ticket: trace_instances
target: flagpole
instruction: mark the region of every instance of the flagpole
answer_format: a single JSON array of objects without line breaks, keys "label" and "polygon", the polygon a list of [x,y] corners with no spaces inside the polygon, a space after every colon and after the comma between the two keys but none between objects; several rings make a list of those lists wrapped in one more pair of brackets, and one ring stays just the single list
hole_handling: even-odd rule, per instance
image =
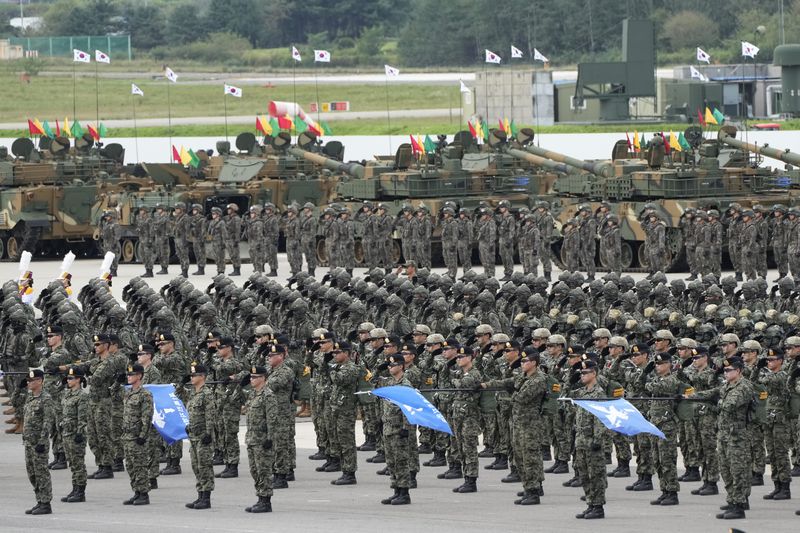
[{"label": "flagpole", "polygon": [[315,67],[314,71],[315,87],[315,94],[317,109],[318,125],[322,124],[321,123],[320,112],[321,104],[319,96],[318,83],[318,79],[317,70],[318,68],[316,64],[317,62],[315,56]]},{"label": "flagpole", "polygon": [[229,140],[228,132],[227,111],[227,91],[223,91],[224,114],[225,132],[226,142],[230,141]]},{"label": "flagpole", "polygon": [[[486,61],[484,61],[484,71],[485,93],[485,116],[484,118],[488,128],[489,120],[489,103],[488,98],[489,100],[488,89],[488,69]],[[486,134],[487,132],[483,132]]]},{"label": "flagpole", "polygon": [[98,61],[95,61],[96,79],[96,125],[99,129],[99,65]]},{"label": "flagpole", "polygon": [[[297,61],[294,57],[292,62],[293,66],[292,72],[293,90],[294,112],[293,127],[294,125],[296,131],[297,114],[298,106],[296,91],[296,67]],[[291,135],[291,130],[289,131],[290,135]]]},{"label": "flagpole", "polygon": [[139,157],[138,138],[138,133],[136,116],[135,105],[135,95],[132,90],[131,92],[132,108],[135,143],[136,160],[138,164],[139,160],[140,161]]},{"label": "flagpole", "polygon": [[167,78],[167,93],[168,115],[168,127],[169,145],[168,149],[169,153],[169,160],[171,163],[173,159],[172,155],[172,141],[171,118],[171,110],[170,87],[171,81]]},{"label": "flagpole", "polygon": [[389,105],[390,101],[389,96],[389,91],[388,74],[385,79],[386,99],[387,121],[387,133],[389,145],[389,155],[393,154],[392,153],[391,128],[390,113]]},{"label": "flagpole", "polygon": [[73,58],[73,117],[75,118],[77,117],[76,110],[77,86],[76,77],[76,68],[75,61]]}]

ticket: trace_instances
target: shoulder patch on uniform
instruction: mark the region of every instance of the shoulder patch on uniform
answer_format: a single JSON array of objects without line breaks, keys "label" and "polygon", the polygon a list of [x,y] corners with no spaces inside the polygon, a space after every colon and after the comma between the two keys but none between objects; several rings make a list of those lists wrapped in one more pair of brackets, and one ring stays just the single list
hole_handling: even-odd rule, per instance
[{"label": "shoulder patch on uniform", "polygon": [[768,392],[766,391],[761,391],[759,394],[759,400],[764,401],[762,400],[766,400],[768,397]]},{"label": "shoulder patch on uniform", "polygon": [[561,384],[559,383],[554,383],[551,388],[552,392],[556,393],[560,393],[561,391]]},{"label": "shoulder patch on uniform", "polygon": [[615,388],[612,393],[613,398],[618,398],[623,396],[624,394],[624,388],[620,387],[619,388]]}]

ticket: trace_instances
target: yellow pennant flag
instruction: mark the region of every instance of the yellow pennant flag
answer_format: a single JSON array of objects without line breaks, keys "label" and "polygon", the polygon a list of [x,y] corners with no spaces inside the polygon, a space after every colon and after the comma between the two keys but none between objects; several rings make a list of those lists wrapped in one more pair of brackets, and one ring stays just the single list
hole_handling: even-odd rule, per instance
[{"label": "yellow pennant flag", "polygon": [[484,138],[484,135],[481,122],[477,120],[474,126],[476,131],[476,135],[478,144],[480,144]]},{"label": "yellow pennant flag", "polygon": [[682,152],[683,148],[681,146],[677,137],[672,130],[671,132],[670,130],[669,144],[670,150],[680,152]]},{"label": "yellow pennant flag", "polygon": [[640,151],[640,142],[638,134],[638,133],[635,129],[633,137],[633,146],[636,151]]},{"label": "yellow pennant flag", "polygon": [[43,132],[45,131],[43,126],[41,122],[40,122],[38,118],[34,118],[33,122],[39,130],[39,131]]},{"label": "yellow pennant flag", "polygon": [[191,155],[188,152],[182,145],[181,148],[179,155],[180,155],[181,163],[186,166],[187,165],[192,161]]},{"label": "yellow pennant flag", "polygon": [[510,123],[507,117],[504,120],[504,128],[505,132],[509,137],[511,134],[511,130]]},{"label": "yellow pennant flag", "polygon": [[266,135],[272,135],[273,133],[273,129],[271,125],[264,115],[263,116],[259,118],[263,130]]},{"label": "yellow pennant flag", "polygon": [[708,107],[706,107],[705,110],[705,117],[704,117],[707,124],[719,125],[718,124],[718,122]]},{"label": "yellow pennant flag", "polygon": [[71,125],[69,121],[68,117],[65,117],[64,122],[61,129],[62,133],[62,136],[69,138],[72,138]]}]

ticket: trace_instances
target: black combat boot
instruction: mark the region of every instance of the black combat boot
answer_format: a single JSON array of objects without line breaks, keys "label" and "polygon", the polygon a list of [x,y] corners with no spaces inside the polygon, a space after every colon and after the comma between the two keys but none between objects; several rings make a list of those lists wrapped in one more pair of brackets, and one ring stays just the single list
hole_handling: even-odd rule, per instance
[{"label": "black combat boot", "polygon": [[272,512],[271,500],[271,496],[265,496],[263,497],[259,497],[258,502],[254,505],[245,509],[247,512],[256,513],[263,513]]},{"label": "black combat boot", "polygon": [[628,461],[620,461],[616,470],[614,473],[613,477],[618,478],[626,478],[631,476],[630,469]]},{"label": "black combat boot", "polygon": [[[477,477],[465,476],[465,483],[458,488],[456,492],[462,493],[470,493],[477,492],[477,483],[476,485]],[[454,493],[456,491],[454,488]]]},{"label": "black combat boot", "polygon": [[240,267],[234,267],[232,272],[231,272],[230,276],[241,276]]},{"label": "black combat boot", "polygon": [[764,485],[763,474],[755,472],[753,472],[752,475],[751,486],[762,486]]},{"label": "black combat boot", "polygon": [[273,481],[273,489],[285,489],[289,488],[289,486],[285,474],[274,474]]},{"label": "black combat boot", "polygon": [[153,269],[146,269],[144,274],[140,277],[145,278],[154,278]]},{"label": "black combat boot", "polygon": [[197,499],[192,502],[185,504],[185,507],[190,509],[194,509],[197,504],[201,501],[203,492],[198,491],[197,495]]},{"label": "black combat boot", "polygon": [[422,443],[418,446],[418,450],[417,450],[419,454],[423,454],[425,455],[433,453],[433,451],[429,443]]},{"label": "black combat boot", "polygon": [[308,459],[313,460],[323,460],[328,461],[328,457],[325,453],[323,448],[319,448],[317,452],[316,453],[309,456]]},{"label": "black combat boot", "polygon": [[557,474],[565,474],[569,473],[569,469],[567,461],[556,461],[556,463],[554,464],[550,473]]},{"label": "black combat boot", "polygon": [[790,482],[779,482],[780,489],[774,496],[773,500],[786,500],[791,499]]},{"label": "black combat boot", "polygon": [[224,478],[238,478],[238,464],[229,464],[228,468],[215,477]]},{"label": "black combat boot", "polygon": [[494,451],[492,447],[486,446],[485,445],[484,449],[479,452],[478,455],[479,458],[486,458],[495,457]]},{"label": "black combat boot", "polygon": [[134,501],[138,498],[140,494],[139,492],[135,492],[133,496],[130,498],[124,501],[123,500],[123,505],[132,505]]},{"label": "black combat boot", "polygon": [[331,462],[324,470],[326,472],[337,472],[341,471],[341,463],[339,458],[334,458]]},{"label": "black combat boot", "polygon": [[463,477],[462,467],[459,462],[453,462],[451,465],[449,470],[436,476],[441,479],[459,479]]},{"label": "black combat boot", "polygon": [[114,474],[111,465],[102,465],[98,471],[94,475],[93,479],[97,480],[102,479],[114,479]]},{"label": "black combat boot", "polygon": [[665,492],[666,496],[661,500],[660,505],[663,506],[671,506],[678,505],[679,501],[677,492],[672,491],[670,492]]},{"label": "black combat boot", "polygon": [[168,273],[168,268],[166,267],[162,267],[160,271],[156,274],[161,275],[167,275]]},{"label": "black combat boot", "polygon": [[325,472],[327,467],[332,463],[333,459],[333,457],[327,456],[326,459],[325,463],[315,468],[315,471],[320,472]]},{"label": "black combat boot", "polygon": [[745,516],[744,507],[740,504],[728,504],[728,509],[723,512],[716,515],[716,519],[742,519],[746,518]]},{"label": "black combat boot", "polygon": [[[719,495],[719,490],[716,482],[706,482],[705,487],[701,487],[696,494],[701,496],[714,495]],[[692,494],[695,494],[695,491],[692,491]]]},{"label": "black combat boot", "polygon": [[187,278],[188,280],[188,268],[184,269],[182,267],[180,277]]},{"label": "black combat boot", "polygon": [[176,475],[181,474],[182,470],[178,459],[169,459],[165,468],[160,471],[160,475]]},{"label": "black combat boot", "polygon": [[416,489],[417,487],[417,473],[416,471],[412,471],[409,473],[410,475],[409,489]]},{"label": "black combat boot", "polygon": [[519,505],[536,505],[540,504],[540,496],[538,491],[528,491],[523,496],[521,500],[519,500]]},{"label": "black combat boot", "polygon": [[384,452],[379,450],[376,454],[376,455],[367,459],[367,463],[368,462],[375,464],[379,464],[387,462],[385,456]]},{"label": "black combat boot", "polygon": [[737,282],[739,282],[743,281],[743,276],[741,272],[736,272],[735,274],[735,278]]},{"label": "black combat boot", "polygon": [[157,478],[151,478],[150,481],[150,489],[153,490],[158,489],[158,483]]},{"label": "black combat boot", "polygon": [[353,485],[357,484],[357,480],[354,472],[343,472],[341,476],[338,479],[330,481],[332,485]]},{"label": "black combat boot", "polygon": [[633,489],[629,489],[635,491],[648,491],[653,490],[652,475],[643,475],[639,483],[635,485]]},{"label": "black combat boot", "polygon": [[75,486],[75,492],[68,496],[66,500],[62,498],[62,502],[63,501],[70,503],[76,503],[85,502],[85,485],[80,486]]},{"label": "black combat boot", "polygon": [[567,487],[572,487],[574,482],[575,483],[578,479],[579,481],[579,476],[576,472],[573,477],[570,479],[562,483],[562,486]]},{"label": "black combat boot", "polygon": [[54,461],[47,466],[51,470],[62,470],[67,468],[67,464],[66,457],[64,452],[60,452],[55,454]]},{"label": "black combat boot", "polygon": [[410,504],[411,502],[410,496],[408,488],[401,488],[397,497],[393,498],[390,503],[392,505],[403,505]]},{"label": "black combat boot", "polygon": [[508,460],[508,456],[504,454],[500,454],[497,461],[492,465],[492,470],[504,470],[508,469],[509,465]]},{"label": "black combat boot", "polygon": [[604,507],[601,505],[595,505],[590,507],[590,509],[584,514],[583,519],[602,519],[605,517],[604,512]]},{"label": "black combat boot", "polygon": [[776,494],[780,492],[781,488],[781,483],[776,481],[775,483],[774,481],[774,490],[768,493],[763,496],[763,499],[768,500],[772,500]]},{"label": "black combat boot", "polygon": [[393,495],[389,496],[389,497],[382,500],[381,499],[381,504],[388,505],[390,505],[393,499],[397,498],[400,494],[401,489],[397,488],[394,488],[394,492]]},{"label": "black combat boot", "polygon": [[376,451],[376,444],[374,438],[368,436],[363,444],[357,447],[357,451]]},{"label": "black combat boot", "polygon": [[150,504],[149,495],[148,493],[139,493],[137,497],[133,500],[132,505],[137,506],[145,505],[149,505]]},{"label": "black combat boot", "polygon": [[575,518],[582,519],[584,519],[587,513],[588,514],[593,508],[594,507],[590,505],[583,511],[575,515]]},{"label": "black combat boot", "polygon": [[545,445],[547,446],[542,446],[542,460],[544,461],[548,461],[552,460],[551,449],[549,445]]},{"label": "black combat boot", "polygon": [[287,474],[284,475],[284,479],[287,481],[289,481],[293,482],[296,480],[294,470],[290,470]]},{"label": "black combat boot", "polygon": [[434,455],[430,460],[423,462],[423,466],[434,467],[446,466],[447,465],[445,452],[438,450],[434,450]]},{"label": "black combat boot", "polygon": [[518,472],[516,466],[512,465],[509,474],[501,479],[501,482],[506,483],[513,483],[522,482]]},{"label": "black combat boot", "polygon": [[30,514],[34,515],[38,515],[51,514],[52,512],[51,504],[48,502],[44,503],[40,503],[36,508],[32,509]]},{"label": "black combat boot", "polygon": [[191,274],[193,275],[204,275],[204,267],[198,266],[196,271]]},{"label": "black combat boot", "polygon": [[73,496],[75,493],[77,489],[77,486],[73,484],[72,487],[72,491],[67,495],[61,498],[61,501],[64,502],[68,502],[69,498]]},{"label": "black combat boot", "polygon": [[124,463],[124,459],[122,458],[115,458],[113,461],[112,467],[112,471],[115,472],[121,472],[125,471]]},{"label": "black combat boot", "polygon": [[690,482],[696,482],[702,480],[699,467],[688,467],[684,475],[679,477],[677,481]]},{"label": "black combat boot", "polygon": [[390,470],[388,465],[383,468],[377,471],[376,474],[378,475],[389,476],[390,474]]},{"label": "black combat boot", "polygon": [[211,507],[210,498],[210,491],[204,491],[200,493],[200,499],[194,504],[193,509],[198,510],[207,509]]}]

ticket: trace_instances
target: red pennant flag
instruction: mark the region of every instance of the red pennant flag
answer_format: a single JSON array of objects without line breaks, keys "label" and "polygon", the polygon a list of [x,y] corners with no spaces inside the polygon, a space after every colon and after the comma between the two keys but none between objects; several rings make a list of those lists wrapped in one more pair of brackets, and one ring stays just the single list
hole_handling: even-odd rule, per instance
[{"label": "red pennant flag", "polygon": [[669,156],[671,149],[668,138],[665,136],[663,130],[661,133],[662,138],[664,142],[665,150],[665,154]]},{"label": "red pennant flag", "polygon": [[44,131],[33,121],[29,119],[28,118],[29,134],[32,135],[44,135]]},{"label": "red pennant flag", "polygon": [[630,150],[632,146],[632,143],[629,137],[629,135],[627,131],[625,134],[626,135],[626,139],[628,150]]},{"label": "red pennant flag", "polygon": [[267,134],[265,130],[264,129],[262,122],[259,117],[256,117],[256,130],[264,134],[265,135]]},{"label": "red pennant flag", "polygon": [[100,140],[100,136],[96,128],[89,124],[88,126],[87,124],[88,132],[95,141],[99,141]]},{"label": "red pennant flag", "polygon": [[291,130],[292,126],[292,120],[287,116],[283,116],[285,117],[278,117],[278,125],[280,129],[285,130]]},{"label": "red pennant flag", "polygon": [[706,122],[700,110],[698,108],[697,113],[699,123],[703,126],[706,126]]},{"label": "red pennant flag", "polygon": [[61,136],[61,133],[60,126],[57,118],[55,122],[56,128],[56,136]]},{"label": "red pennant flag", "polygon": [[474,139],[478,137],[477,132],[475,128],[471,122],[468,122],[468,123],[469,130]]},{"label": "red pennant flag", "polygon": [[172,152],[173,162],[176,162],[181,163],[181,159],[180,154],[176,147],[173,144],[172,148]]},{"label": "red pennant flag", "polygon": [[410,135],[410,139],[412,147],[412,152],[415,154],[422,152],[421,148],[416,140],[413,135]]}]

